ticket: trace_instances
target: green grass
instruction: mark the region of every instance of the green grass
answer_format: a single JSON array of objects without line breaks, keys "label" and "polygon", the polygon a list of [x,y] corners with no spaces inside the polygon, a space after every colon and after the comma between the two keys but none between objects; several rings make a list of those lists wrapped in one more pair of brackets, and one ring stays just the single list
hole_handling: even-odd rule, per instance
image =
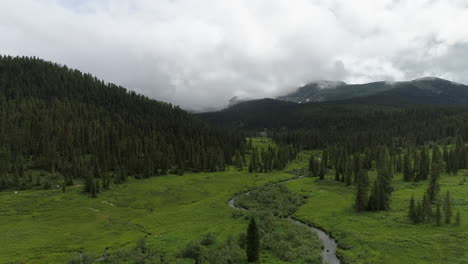
[{"label": "green grass", "polygon": [[[110,251],[134,246],[136,240],[144,236],[139,225],[152,235],[147,240],[149,247],[156,247],[175,255],[189,240],[199,240],[208,232],[214,233],[219,241],[223,241],[230,235],[236,235],[245,231],[247,220],[232,217],[233,210],[225,204],[233,195],[256,186],[293,177],[289,172],[306,167],[311,154],[318,155],[318,151],[306,151],[299,153],[297,160],[281,172],[248,174],[245,170],[240,172],[232,169],[225,172],[162,176],[143,180],[134,180],[122,185],[114,185],[111,190],[102,193],[94,200],[81,193],[82,186],[68,188],[64,194],[59,190],[34,190],[14,192],[0,192],[0,263],[66,263],[75,252],[83,251],[94,256],[101,256],[107,246]],[[387,212],[370,212],[356,213],[351,207],[354,197],[354,188],[334,181],[332,175],[328,175],[325,181],[317,181],[314,177],[286,183],[292,191],[309,197],[305,205],[301,206],[294,216],[320,227],[331,233],[339,242],[339,254],[346,263],[416,263],[468,263],[468,256],[464,253],[468,245],[468,190],[468,183],[459,185],[466,172],[453,176],[444,174],[441,178],[441,194],[450,189],[455,209],[460,209],[462,216],[462,226],[449,225],[437,226],[430,224],[413,224],[406,218],[408,202],[412,194],[420,199],[428,182],[404,183],[400,174],[395,175],[393,183],[395,190],[392,196],[391,210]],[[268,252],[262,252],[261,263],[284,264]],[[266,147],[272,141],[253,140],[255,146]],[[375,178],[375,171],[369,174]]]},{"label": "green grass", "polygon": [[[213,232],[221,242],[230,235],[236,235],[246,230],[246,220],[232,218],[233,209],[227,206],[227,202],[234,194],[269,182],[283,180],[294,176],[285,172],[275,172],[266,174],[256,173],[252,174],[232,169],[226,172],[210,173],[186,174],[182,176],[164,176],[141,180],[133,180],[125,184],[112,186],[111,190],[102,193],[95,199],[89,198],[81,192],[81,186],[67,188],[66,193],[56,190],[38,190],[20,191],[16,194],[12,191],[0,192],[0,263],[65,263],[76,252],[82,251],[94,256],[101,256],[106,248],[114,250],[124,247],[134,246],[136,240],[145,235],[140,229],[139,225],[152,234],[148,239],[148,245],[176,254],[190,240],[199,239],[208,232]],[[262,263],[282,263],[277,260],[273,261],[271,255],[265,254],[261,257],[266,260]],[[292,164],[286,171],[298,164]]]},{"label": "green grass", "polygon": [[288,183],[288,187],[295,192],[309,196],[307,203],[296,212],[295,216],[302,220],[323,228],[339,241],[339,254],[345,263],[393,263],[397,264],[408,263],[468,263],[468,255],[464,252],[468,247],[468,198],[466,194],[468,190],[468,185],[458,185],[463,176],[464,171],[455,176],[445,175],[441,176],[441,194],[449,189],[454,200],[455,215],[456,209],[460,209],[462,220],[461,226],[450,225],[436,226],[432,224],[412,224],[407,217],[407,211],[410,197],[414,192],[415,198],[421,198],[427,186],[427,181],[415,183],[407,183],[402,181],[402,176],[398,174],[394,176],[393,185],[395,189],[392,196],[391,210],[387,212],[369,212],[357,213],[351,208],[354,198],[354,187],[347,187],[343,184],[335,182],[332,175],[327,175],[327,179],[323,181],[318,181],[314,178],[308,178]]}]

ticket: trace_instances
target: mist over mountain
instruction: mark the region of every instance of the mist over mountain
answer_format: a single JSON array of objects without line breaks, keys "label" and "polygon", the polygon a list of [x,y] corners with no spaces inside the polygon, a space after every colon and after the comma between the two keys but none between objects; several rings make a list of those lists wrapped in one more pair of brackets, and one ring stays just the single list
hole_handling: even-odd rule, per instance
[{"label": "mist over mountain", "polygon": [[281,96],[276,97],[279,100],[300,103],[334,101],[338,101],[350,99],[361,98],[359,101],[372,103],[373,101],[377,103],[395,103],[402,102],[420,104],[458,104],[467,102],[468,96],[468,86],[439,78],[435,77],[425,77],[417,79],[403,82],[392,82],[384,81],[361,84],[347,84],[343,82],[322,81],[312,82],[300,87],[294,92]]},{"label": "mist over mountain", "polygon": [[[463,104],[468,102],[468,86],[463,84],[435,77],[424,77],[409,81],[397,82],[382,81],[360,84],[349,84],[339,81],[314,81],[298,88],[294,91],[287,94],[276,97],[276,100],[301,104],[308,103],[314,103],[351,100],[349,102],[388,104],[431,104],[444,105]],[[230,100],[228,107],[248,101],[235,97]]]}]

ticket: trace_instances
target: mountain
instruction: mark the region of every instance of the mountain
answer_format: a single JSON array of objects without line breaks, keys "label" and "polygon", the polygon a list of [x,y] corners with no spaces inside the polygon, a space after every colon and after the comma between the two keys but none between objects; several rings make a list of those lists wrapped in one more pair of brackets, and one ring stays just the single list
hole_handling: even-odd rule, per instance
[{"label": "mountain", "polygon": [[468,102],[468,86],[466,85],[434,77],[426,77],[406,82],[399,82],[392,84],[393,88],[367,96],[353,98],[350,102],[357,103],[369,103],[395,105],[466,105]]},{"label": "mountain", "polygon": [[468,86],[442,79],[433,77],[426,77],[404,82],[387,82],[385,81],[362,84],[347,84],[343,82],[320,81],[316,82],[312,82],[287,95],[276,97],[280,100],[298,103],[321,102],[351,100],[351,102],[368,103],[402,104],[463,104],[468,102]]},{"label": "mountain", "polygon": [[316,82],[312,82],[300,87],[295,91],[286,95],[277,97],[276,99],[286,101],[298,103],[333,101],[348,99],[370,95],[391,89],[394,87],[386,82],[376,82],[365,84],[347,84],[343,82],[331,81],[318,81]]},{"label": "mountain", "polygon": [[[255,130],[267,128],[274,129],[295,129],[332,128],[337,129],[347,127],[357,127],[370,124],[378,124],[382,118],[391,118],[396,113],[401,113],[413,108],[424,109],[428,112],[438,115],[445,112],[445,107],[457,106],[463,107],[468,104],[468,86],[442,79],[429,77],[404,82],[375,82],[366,84],[352,85],[341,83],[327,83],[328,88],[322,87],[317,83],[302,87],[293,95],[281,98],[284,100],[274,99],[264,99],[242,102],[221,111],[201,114],[201,118],[217,126],[250,130]],[[312,98],[317,98],[318,94],[327,95],[328,100],[317,103],[312,102],[306,103],[295,103]],[[403,120],[414,123],[420,116],[413,118],[407,118],[402,114],[399,122]],[[458,111],[450,108],[451,112]],[[433,108],[440,109],[434,112]],[[422,116],[425,111],[420,111]]]},{"label": "mountain", "polygon": [[[24,172],[30,170],[41,170],[50,172],[50,176],[45,176],[36,181],[46,184],[52,181],[70,184],[77,178],[99,178],[105,175],[117,175],[111,180],[118,183],[124,181],[128,175],[139,177],[146,177],[174,172],[181,173],[185,171],[211,171],[222,170],[226,163],[230,164],[233,153],[244,144],[244,136],[239,133],[213,127],[176,106],[151,99],[119,86],[104,82],[91,75],[56,64],[35,58],[0,56],[0,189],[33,185],[30,180],[23,179]],[[65,178],[57,177],[60,173]]]}]

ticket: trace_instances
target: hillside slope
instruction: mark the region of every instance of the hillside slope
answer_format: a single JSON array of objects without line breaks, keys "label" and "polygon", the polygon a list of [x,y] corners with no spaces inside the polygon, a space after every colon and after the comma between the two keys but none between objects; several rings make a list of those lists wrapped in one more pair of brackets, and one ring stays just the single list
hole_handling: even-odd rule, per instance
[{"label": "hillside slope", "polygon": [[[51,177],[36,180],[40,184],[53,180],[64,181],[71,186],[74,178],[104,177],[104,172],[113,171],[114,182],[123,182],[129,174],[141,177],[163,174],[173,171],[181,174],[184,170],[195,171],[215,171],[224,168],[225,164],[230,162],[233,152],[243,144],[243,136],[237,133],[211,127],[185,111],[166,103],[159,102],[112,84],[104,82],[88,74],[49,62],[34,58],[21,57],[0,57],[0,188],[15,188],[32,185],[33,178],[28,175],[28,169],[41,169],[51,173]],[[63,174],[65,179],[58,177],[56,172]]]}]

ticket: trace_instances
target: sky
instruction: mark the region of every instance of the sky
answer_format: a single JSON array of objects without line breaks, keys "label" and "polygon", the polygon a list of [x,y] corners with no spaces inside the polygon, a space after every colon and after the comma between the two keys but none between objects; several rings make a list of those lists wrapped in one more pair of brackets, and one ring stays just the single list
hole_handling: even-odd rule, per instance
[{"label": "sky", "polygon": [[200,110],[225,107],[232,96],[243,98],[257,98],[272,97],[290,92],[299,86],[314,80],[338,80],[350,83],[363,83],[373,81],[403,81],[428,76],[434,76],[468,84],[468,2],[464,0],[243,0],[0,0],[0,54],[7,55],[34,56],[78,69],[156,99],[179,105],[185,109]]}]

